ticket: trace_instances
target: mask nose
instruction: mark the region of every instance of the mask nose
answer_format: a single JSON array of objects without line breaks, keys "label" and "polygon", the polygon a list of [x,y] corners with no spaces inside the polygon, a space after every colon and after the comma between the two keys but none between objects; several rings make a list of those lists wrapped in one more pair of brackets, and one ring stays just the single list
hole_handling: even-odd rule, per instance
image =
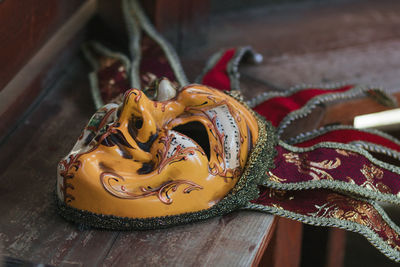
[{"label": "mask nose", "polygon": [[151,154],[149,153],[151,146],[158,136],[156,122],[151,112],[152,103],[141,90],[131,89],[125,95],[121,112],[118,119],[118,124],[114,127],[121,131],[133,148],[131,152],[134,158],[141,161],[150,161],[152,158]]}]

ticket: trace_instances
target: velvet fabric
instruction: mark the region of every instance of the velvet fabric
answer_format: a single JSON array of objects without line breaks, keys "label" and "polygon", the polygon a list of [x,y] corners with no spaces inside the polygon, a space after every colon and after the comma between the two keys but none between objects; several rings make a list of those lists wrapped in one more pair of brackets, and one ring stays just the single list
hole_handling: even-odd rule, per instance
[{"label": "velvet fabric", "polygon": [[203,76],[201,83],[208,86],[222,90],[229,91],[231,90],[231,84],[227,70],[228,69],[228,65],[234,57],[236,49],[232,48],[227,50],[219,59],[215,65]]},{"label": "velvet fabric", "polygon": [[284,117],[288,115],[291,112],[298,110],[303,107],[314,97],[326,94],[338,93],[345,92],[353,88],[353,85],[347,85],[337,89],[325,90],[317,88],[307,88],[288,96],[282,97],[281,96],[273,97],[256,106],[254,110],[271,122],[273,126],[277,127]]},{"label": "velvet fabric", "polygon": [[[142,50],[142,58],[140,66],[140,73],[142,78],[145,74],[150,73],[158,77],[165,77],[174,82],[176,78],[161,48],[152,40],[145,35],[143,39]],[[147,86],[146,81],[143,81],[143,77],[142,79],[142,86]]]},{"label": "velvet fabric", "polygon": [[357,185],[372,191],[376,191],[385,194],[400,195],[399,173],[388,170],[376,164],[364,156],[352,151],[343,149],[323,147],[318,148],[305,152],[293,152],[281,146],[276,146],[278,152],[274,162],[276,167],[270,171],[270,176],[274,177],[277,183],[285,184],[308,183],[310,187],[322,180],[333,181],[338,181],[343,184]]},{"label": "velvet fabric", "polygon": [[362,232],[370,232],[367,234],[379,240],[380,239],[392,249],[396,251],[400,249],[400,239],[398,234],[386,220],[373,204],[365,200],[354,198],[331,190],[321,189],[294,191],[277,190],[266,187],[260,187],[260,194],[258,198],[252,201],[252,203],[258,204],[268,207],[272,207],[272,210],[284,210],[293,214],[293,218],[301,220],[312,224],[330,226],[340,226],[348,230]]},{"label": "velvet fabric", "polygon": [[124,93],[129,87],[129,83],[127,77],[127,73],[125,68],[121,61],[116,60],[116,61],[109,65],[105,64],[100,67],[97,73],[98,80],[101,96],[103,100],[104,98],[105,104],[109,102],[113,99]]}]

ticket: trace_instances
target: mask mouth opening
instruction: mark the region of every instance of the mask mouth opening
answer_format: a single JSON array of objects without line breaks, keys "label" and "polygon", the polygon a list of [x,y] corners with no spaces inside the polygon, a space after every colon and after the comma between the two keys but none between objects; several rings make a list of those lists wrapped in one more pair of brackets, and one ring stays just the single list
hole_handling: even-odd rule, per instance
[{"label": "mask mouth opening", "polygon": [[194,141],[202,148],[204,152],[207,156],[208,160],[210,160],[210,142],[208,137],[208,133],[204,125],[201,123],[197,121],[194,121],[179,125],[173,128],[172,130],[180,133],[188,137]]}]

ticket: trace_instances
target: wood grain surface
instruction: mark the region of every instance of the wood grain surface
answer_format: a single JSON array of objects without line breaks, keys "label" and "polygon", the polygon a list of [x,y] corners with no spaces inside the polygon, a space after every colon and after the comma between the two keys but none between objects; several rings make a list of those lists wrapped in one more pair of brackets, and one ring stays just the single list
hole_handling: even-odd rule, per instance
[{"label": "wood grain surface", "polygon": [[277,218],[277,227],[273,234],[271,241],[268,245],[267,250],[260,262],[260,266],[278,267],[282,266],[289,267],[293,267],[300,266],[301,260],[302,232],[302,223],[293,221],[289,219],[285,218]]},{"label": "wood grain surface", "polygon": [[[52,197],[55,184],[56,164],[70,149],[90,116],[94,111],[90,98],[86,74],[88,70],[79,59],[69,67],[64,76],[46,96],[32,113],[0,147],[0,239],[3,243],[5,255],[32,261],[63,266],[125,266],[129,265],[208,266],[247,266],[258,262],[260,250],[275,224],[272,216],[254,212],[236,212],[229,215],[194,224],[156,231],[134,232],[119,232],[92,230],[81,230],[66,222],[57,215]],[[395,90],[400,83],[398,53],[400,41],[400,16],[396,11],[400,6],[400,2],[392,0],[374,1],[355,1],[329,1],[325,4],[318,3],[259,8],[238,13],[222,14],[212,18],[208,45],[192,54],[185,55],[184,65],[192,79],[204,65],[205,59],[219,48],[251,44],[264,55],[265,62],[256,67],[244,67],[245,95],[250,96],[271,88],[286,88],[294,84],[304,82],[311,83],[331,81],[373,82]],[[343,109],[335,111],[330,107],[321,106],[312,119],[297,126],[299,130],[314,128],[330,114],[334,117]],[[289,256],[298,262],[297,256]]]},{"label": "wood grain surface", "polygon": [[0,64],[0,92],[4,87],[18,71],[40,48],[51,36],[79,7],[85,1],[77,0],[65,0],[57,1],[47,0],[37,1],[33,0],[19,1],[5,1],[0,2],[0,61],[4,64]]},{"label": "wood grain surface", "polygon": [[[55,2],[42,10],[36,10],[41,4],[36,5],[28,1],[21,6],[21,2],[9,1],[0,3],[0,61],[8,64],[1,64],[0,71],[0,139],[10,131],[11,126],[17,122],[27,109],[41,93],[49,89],[62,74],[79,48],[83,38],[83,28],[85,24],[96,10],[96,0],[86,0],[79,3],[72,1],[63,1]],[[12,20],[12,13],[6,12],[15,12],[15,17],[24,16],[24,19],[33,20],[30,22],[20,21],[16,22]],[[2,75],[12,75],[3,88],[1,84]],[[56,25],[51,21],[43,21],[46,17],[46,11],[51,18],[57,21]],[[8,44],[9,40],[15,41],[14,45]],[[1,28],[11,24],[10,28],[2,29]],[[59,17],[57,15],[57,9],[61,9]],[[24,34],[31,37],[24,40]],[[47,36],[41,36],[42,31]],[[21,39],[13,40],[16,36]],[[19,64],[19,57],[23,63]],[[21,45],[24,49],[18,50]],[[67,17],[63,12],[69,13]],[[15,3],[10,5],[5,3]]]}]

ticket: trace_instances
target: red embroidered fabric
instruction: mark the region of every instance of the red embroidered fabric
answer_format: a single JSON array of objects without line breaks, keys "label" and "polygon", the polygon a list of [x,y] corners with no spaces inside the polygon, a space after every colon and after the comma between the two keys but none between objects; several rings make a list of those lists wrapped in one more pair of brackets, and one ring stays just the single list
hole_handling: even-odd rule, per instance
[{"label": "red embroidered fabric", "polygon": [[274,97],[265,101],[254,108],[254,110],[271,122],[273,126],[277,127],[284,117],[290,113],[303,107],[314,97],[326,94],[339,93],[347,91],[354,87],[351,85],[347,85],[336,89],[329,90],[325,89],[312,88],[304,89],[295,93],[291,95],[282,97],[283,96]]},{"label": "red embroidered fabric", "polygon": [[204,75],[202,80],[201,83],[208,86],[221,90],[231,91],[231,85],[228,73],[227,71],[229,62],[231,61],[235,54],[236,50],[236,49],[232,48],[232,49],[227,50],[220,58],[214,66]]},{"label": "red embroidered fabric", "polygon": [[394,250],[398,250],[400,246],[400,237],[378,210],[369,202],[348,196],[329,190],[319,189],[296,191],[290,191],[276,190],[266,187],[261,187],[259,197],[251,202],[265,206],[278,211],[279,209],[291,212],[294,219],[304,221],[312,224],[330,226],[335,225],[350,230],[356,231],[371,236],[371,231],[375,240],[370,241],[381,247],[378,240],[380,239]]},{"label": "red embroidered fabric", "polygon": [[[164,53],[160,47],[152,40],[145,35],[142,46],[142,58],[140,66],[140,71],[141,75],[148,73],[152,73],[158,78],[162,77],[166,77],[171,81],[175,81],[176,79],[173,71]],[[143,85],[145,86],[148,84],[144,83]]]},{"label": "red embroidered fabric", "polygon": [[98,83],[102,99],[107,103],[113,99],[124,93],[129,87],[129,82],[128,82],[126,70],[121,61],[116,61],[110,65],[103,66],[99,69],[97,73]]},{"label": "red embroidered fabric", "polygon": [[[388,170],[376,164],[364,156],[348,150],[323,147],[314,149],[306,152],[293,152],[281,146],[277,146],[278,155],[274,159],[275,168],[270,171],[270,180],[281,185],[290,184],[307,183],[302,185],[302,188],[313,187],[317,184],[321,187],[320,181],[338,181],[341,185],[341,190],[345,190],[343,184],[356,185],[372,192],[378,192],[384,194],[398,195],[400,191],[399,174]],[[334,185],[326,185],[326,187],[334,187]],[[350,187],[348,190],[353,191]]]}]

